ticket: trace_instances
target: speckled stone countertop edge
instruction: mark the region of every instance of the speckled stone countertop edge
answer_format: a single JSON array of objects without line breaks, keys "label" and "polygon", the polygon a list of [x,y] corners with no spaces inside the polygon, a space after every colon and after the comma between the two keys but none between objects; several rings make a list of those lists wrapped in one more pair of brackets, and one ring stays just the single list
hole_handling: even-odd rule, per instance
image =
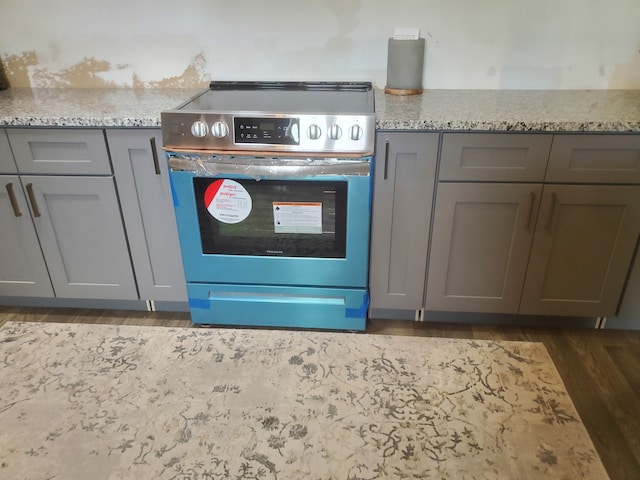
[{"label": "speckled stone countertop edge", "polygon": [[[478,121],[457,121],[443,122],[427,120],[412,121],[402,120],[376,120],[376,130],[435,131],[522,132],[583,132],[640,133],[640,122],[612,122],[608,123],[596,122],[592,123],[576,122],[512,122]],[[150,117],[125,118],[121,117],[105,118],[77,117],[0,117],[0,127],[32,127],[37,128],[54,127],[77,128],[161,128],[160,118]]]},{"label": "speckled stone countertop edge", "polygon": [[[400,130],[504,132],[565,132],[640,133],[640,90],[569,90],[565,91],[523,90],[425,90],[423,94],[410,96],[398,96],[386,94],[377,87],[374,91],[376,114],[376,127],[380,130]],[[203,89],[9,89],[0,92],[0,127],[151,128],[159,128],[161,124],[160,113],[174,108]]]},{"label": "speckled stone countertop edge", "polygon": [[390,131],[394,130],[419,131],[465,131],[488,132],[568,132],[615,133],[640,133],[640,122],[533,122],[459,121],[442,122],[427,120],[414,121],[392,120],[376,120],[376,129]]},{"label": "speckled stone countertop edge", "polygon": [[111,118],[73,117],[0,117],[0,128],[5,127],[53,127],[86,128],[161,128],[160,118],[151,117],[143,118],[142,117],[132,118],[115,117]]}]

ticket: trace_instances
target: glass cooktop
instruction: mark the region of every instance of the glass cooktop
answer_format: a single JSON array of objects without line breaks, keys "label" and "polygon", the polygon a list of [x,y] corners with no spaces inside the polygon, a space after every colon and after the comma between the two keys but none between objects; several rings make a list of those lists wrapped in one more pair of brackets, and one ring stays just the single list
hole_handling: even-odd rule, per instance
[{"label": "glass cooktop", "polygon": [[219,112],[248,112],[310,114],[373,114],[374,108],[372,84],[368,82],[211,82],[209,89],[194,97],[177,108],[182,111]]}]

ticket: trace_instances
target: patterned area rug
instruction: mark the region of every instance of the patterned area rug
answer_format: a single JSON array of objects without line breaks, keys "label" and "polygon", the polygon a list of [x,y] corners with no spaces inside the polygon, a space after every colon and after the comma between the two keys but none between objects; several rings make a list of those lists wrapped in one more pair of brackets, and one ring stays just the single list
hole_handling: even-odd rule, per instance
[{"label": "patterned area rug", "polygon": [[0,329],[0,479],[178,479],[182,480],[255,479],[538,479],[608,478],[558,374],[543,344],[299,331],[146,327],[10,322]]}]

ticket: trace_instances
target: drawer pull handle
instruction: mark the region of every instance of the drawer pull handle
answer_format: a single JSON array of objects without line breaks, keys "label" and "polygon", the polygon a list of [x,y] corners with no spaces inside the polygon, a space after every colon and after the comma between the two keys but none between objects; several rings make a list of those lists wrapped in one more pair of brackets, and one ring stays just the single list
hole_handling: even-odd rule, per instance
[{"label": "drawer pull handle", "polygon": [[553,224],[553,220],[555,216],[555,212],[557,204],[557,196],[556,192],[552,192],[551,195],[551,205],[547,222],[545,226],[546,230],[551,231],[552,226]]},{"label": "drawer pull handle", "polygon": [[13,184],[14,183],[10,182],[6,184],[6,189],[10,202],[12,208],[14,213],[15,217],[19,217],[23,215],[22,214],[19,208],[13,187]]},{"label": "drawer pull handle", "polygon": [[155,137],[151,137],[150,142],[151,150],[154,164],[155,174],[160,176],[161,172],[160,167],[157,150],[156,141]]},{"label": "drawer pull handle", "polygon": [[526,222],[527,227],[530,231],[534,231],[533,230],[531,223],[533,218],[534,209],[535,205],[536,195],[534,191],[530,191],[530,204],[527,223]]},{"label": "drawer pull handle", "polygon": [[389,144],[389,140],[386,140],[385,143],[384,165],[384,171],[383,178],[385,181],[388,177],[388,164],[389,150],[390,146]]},{"label": "drawer pull handle", "polygon": [[32,183],[28,183],[26,186],[28,196],[32,207],[33,215],[35,217],[40,217],[41,215],[37,204],[35,195],[33,190],[33,186]]}]

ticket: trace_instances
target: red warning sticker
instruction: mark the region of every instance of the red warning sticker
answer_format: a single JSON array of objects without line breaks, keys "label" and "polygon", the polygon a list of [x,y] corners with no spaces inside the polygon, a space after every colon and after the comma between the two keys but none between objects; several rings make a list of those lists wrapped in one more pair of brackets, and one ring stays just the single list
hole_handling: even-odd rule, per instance
[{"label": "red warning sticker", "polygon": [[212,182],[205,191],[204,198],[205,205],[210,214],[216,219],[224,223],[233,224],[241,222],[247,218],[251,212],[252,206],[252,200],[246,189],[239,183],[233,180],[227,179],[219,179]]}]

